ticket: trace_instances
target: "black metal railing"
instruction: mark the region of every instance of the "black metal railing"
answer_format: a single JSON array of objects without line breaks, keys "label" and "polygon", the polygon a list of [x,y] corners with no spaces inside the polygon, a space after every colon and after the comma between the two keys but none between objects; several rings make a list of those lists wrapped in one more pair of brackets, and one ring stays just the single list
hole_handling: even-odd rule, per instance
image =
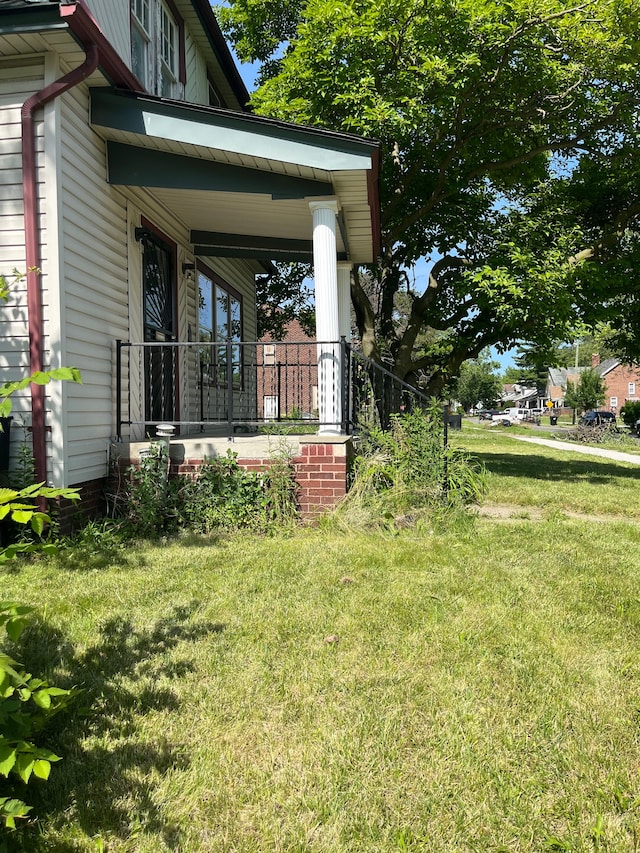
[{"label": "black metal railing", "polygon": [[418,389],[402,380],[386,368],[347,345],[345,358],[343,364],[345,371],[344,387],[347,391],[348,415],[346,419],[352,432],[358,432],[365,428],[376,426],[386,429],[393,414],[412,411],[417,408],[425,410],[430,406],[430,398]]},{"label": "black metal railing", "polygon": [[355,350],[344,339],[340,342],[290,341],[232,342],[222,343],[159,341],[139,343],[116,341],[116,436],[121,441],[125,427],[138,427],[138,432],[152,435],[159,423],[169,422],[187,432],[210,432],[230,436],[239,432],[251,432],[276,424],[307,430],[325,429],[349,434],[374,425],[386,427],[391,414],[429,405],[429,399],[418,390]]}]

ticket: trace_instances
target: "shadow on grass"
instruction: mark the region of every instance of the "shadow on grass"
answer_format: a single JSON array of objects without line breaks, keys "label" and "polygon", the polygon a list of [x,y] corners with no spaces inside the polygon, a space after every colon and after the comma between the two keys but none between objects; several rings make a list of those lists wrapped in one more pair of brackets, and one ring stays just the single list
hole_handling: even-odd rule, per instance
[{"label": "shadow on grass", "polygon": [[[224,624],[192,620],[199,603],[195,601],[184,607],[175,607],[151,627],[140,629],[125,617],[112,618],[101,627],[99,639],[79,655],[60,632],[41,620],[24,633],[16,653],[34,671],[48,674],[57,687],[80,686],[83,692],[64,720],[57,716],[43,742],[64,759],[53,767],[49,783],[31,786],[26,796],[43,828],[65,826],[65,815],[71,810],[88,839],[106,833],[130,840],[139,832],[159,834],[169,849],[179,849],[179,829],[166,818],[154,797],[157,778],[172,768],[188,768],[189,759],[181,744],[171,743],[157,724],[144,733],[145,715],[179,708],[179,696],[166,682],[194,670],[194,662],[187,658],[176,661],[167,659],[179,643],[197,641],[203,637],[224,631]],[[50,832],[45,841],[35,825],[15,834],[16,850],[66,853],[85,848],[67,840],[52,841]]]},{"label": "shadow on grass", "polygon": [[504,477],[524,477],[544,481],[582,481],[593,484],[605,484],[610,482],[612,478],[640,480],[640,468],[628,468],[604,459],[594,457],[574,459],[563,461],[551,459],[547,456],[535,454],[513,454],[502,452],[491,453],[474,450],[473,455],[482,461],[488,471]]}]

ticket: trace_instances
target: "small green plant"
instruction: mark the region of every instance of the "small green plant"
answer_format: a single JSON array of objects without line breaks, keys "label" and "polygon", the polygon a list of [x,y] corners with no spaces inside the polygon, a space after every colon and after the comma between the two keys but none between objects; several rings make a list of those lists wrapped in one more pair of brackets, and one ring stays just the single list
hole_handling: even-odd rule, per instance
[{"label": "small green plant", "polygon": [[275,449],[271,450],[269,467],[263,478],[264,490],[264,504],[268,523],[280,527],[294,525],[298,520],[298,489],[295,479],[290,446],[285,442],[280,442]]},{"label": "small green plant", "polygon": [[[46,728],[51,718],[70,705],[78,691],[50,686],[46,680],[34,676],[21,667],[15,660],[4,652],[0,652],[0,780],[5,780],[0,786],[0,820],[6,829],[15,829],[17,820],[26,817],[31,809],[16,793],[14,783],[26,785],[34,778],[46,781],[49,777],[52,763],[59,761],[60,757],[47,748],[39,744],[39,736]],[[0,626],[11,641],[17,642],[33,613],[33,608],[12,602],[0,602]]]},{"label": "small green plant", "polygon": [[164,441],[152,441],[147,451],[141,454],[139,465],[132,465],[127,470],[125,480],[124,493],[120,502],[123,514],[130,532],[141,538],[149,537],[165,532],[175,525],[177,496],[176,491],[177,482],[168,480],[168,463],[167,448]]},{"label": "small green plant", "polygon": [[238,465],[237,455],[229,450],[225,456],[205,461],[193,480],[184,484],[181,493],[183,506],[182,515],[186,527],[198,532],[208,533],[220,527],[235,528],[252,526],[264,520],[263,493],[262,479],[258,473],[246,471]]}]

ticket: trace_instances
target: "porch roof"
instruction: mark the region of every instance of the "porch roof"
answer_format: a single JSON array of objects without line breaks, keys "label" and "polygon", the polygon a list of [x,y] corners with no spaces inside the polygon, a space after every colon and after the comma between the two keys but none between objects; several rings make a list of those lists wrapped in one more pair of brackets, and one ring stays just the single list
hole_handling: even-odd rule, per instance
[{"label": "porch roof", "polygon": [[340,258],[356,263],[373,262],[379,250],[378,143],[353,136],[285,123],[254,115],[164,99],[155,96],[109,88],[91,89],[91,125],[107,143],[108,179],[111,184],[146,187],[190,227],[196,254],[255,258],[262,260],[312,260],[312,221],[308,201],[336,196],[340,207],[337,251]]}]

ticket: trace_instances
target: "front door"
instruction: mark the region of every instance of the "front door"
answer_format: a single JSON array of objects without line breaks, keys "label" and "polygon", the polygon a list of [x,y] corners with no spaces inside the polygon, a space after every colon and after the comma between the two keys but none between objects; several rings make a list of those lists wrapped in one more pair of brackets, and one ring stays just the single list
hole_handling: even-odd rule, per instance
[{"label": "front door", "polygon": [[178,360],[176,348],[172,346],[162,346],[163,342],[176,341],[174,296],[175,288],[175,250],[158,236],[150,232],[143,240],[143,279],[144,341],[155,346],[145,347],[145,418],[150,433],[155,434],[154,422],[173,421],[176,417],[176,390],[178,386],[177,367]]}]

